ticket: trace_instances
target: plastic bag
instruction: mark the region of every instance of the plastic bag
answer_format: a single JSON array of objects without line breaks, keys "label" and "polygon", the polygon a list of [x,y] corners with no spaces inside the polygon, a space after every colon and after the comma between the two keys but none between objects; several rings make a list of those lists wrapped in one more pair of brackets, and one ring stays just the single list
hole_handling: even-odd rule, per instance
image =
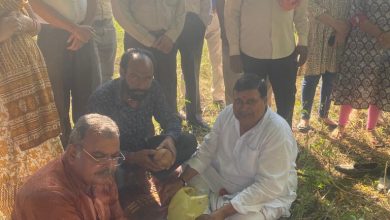
[{"label": "plastic bag", "polygon": [[208,195],[200,195],[196,189],[192,187],[183,187],[175,194],[170,203],[168,209],[168,220],[195,220],[199,216],[204,213],[208,206]]}]

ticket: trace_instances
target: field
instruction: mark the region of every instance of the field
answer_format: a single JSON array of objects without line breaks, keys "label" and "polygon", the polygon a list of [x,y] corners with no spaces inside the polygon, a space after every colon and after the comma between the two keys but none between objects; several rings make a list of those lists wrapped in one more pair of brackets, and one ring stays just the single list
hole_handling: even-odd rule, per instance
[{"label": "field", "polygon": [[[378,148],[370,147],[367,143],[364,130],[366,121],[366,110],[356,111],[351,115],[351,121],[347,128],[348,134],[343,140],[335,142],[329,139],[329,130],[317,120],[318,95],[318,90],[313,107],[311,125],[314,129],[305,135],[294,131],[300,150],[297,162],[299,178],[298,198],[294,203],[291,211],[292,215],[290,219],[341,219],[345,220],[364,219],[390,219],[390,199],[389,195],[376,190],[379,180],[378,176],[366,176],[358,178],[353,178],[342,174],[334,169],[336,164],[371,161],[379,163],[383,170],[390,158],[390,123],[390,113],[384,113],[385,124],[378,128],[378,132],[383,140],[387,143],[387,147]],[[213,105],[211,97],[211,69],[208,57],[207,47],[205,45],[203,53],[200,81],[201,100],[204,118],[211,126],[214,122],[219,110]],[[123,51],[123,30],[117,26],[118,45],[115,76],[118,76],[118,69],[119,58]],[[293,125],[297,124],[299,120],[300,100],[300,89],[302,77],[298,77],[297,84],[298,91],[296,97],[295,113]],[[335,120],[338,118],[338,106],[331,106],[330,117]],[[183,95],[179,87],[178,102],[180,110],[184,103]],[[183,87],[180,65],[178,65],[178,85]],[[194,131],[200,142],[205,134],[199,131]],[[183,129],[188,129],[185,124]]]}]

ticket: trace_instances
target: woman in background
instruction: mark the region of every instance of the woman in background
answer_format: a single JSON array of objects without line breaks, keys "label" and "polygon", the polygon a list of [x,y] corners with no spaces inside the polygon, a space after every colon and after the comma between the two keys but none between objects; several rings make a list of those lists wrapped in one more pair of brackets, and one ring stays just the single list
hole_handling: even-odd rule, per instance
[{"label": "woman in background", "polygon": [[33,38],[39,30],[39,25],[33,16],[31,9],[26,1],[18,0],[0,0],[0,219],[9,219],[14,203],[14,196],[27,177],[51,160],[62,153],[62,147],[58,137],[60,132],[58,117],[54,102],[50,84],[43,58]]},{"label": "woman in background", "polygon": [[333,139],[339,139],[343,137],[350,113],[354,109],[368,109],[368,113],[366,129],[366,136],[369,143],[374,146],[382,146],[383,143],[374,131],[381,111],[390,111],[390,0],[353,0],[350,12],[350,21],[352,25],[352,30],[346,45],[346,48],[340,68],[340,72],[333,93],[333,98],[336,105],[341,105],[338,127],[332,134]]},{"label": "woman in background", "polygon": [[312,107],[317,85],[322,77],[321,96],[319,110],[319,120],[333,129],[338,125],[329,118],[328,114],[331,102],[330,96],[332,91],[334,78],[338,69],[337,56],[342,52],[342,48],[350,28],[347,19],[347,15],[351,0],[311,0],[309,3],[309,23],[310,25],[308,41],[309,54],[306,64],[300,68],[300,74],[304,75],[302,86],[302,95],[301,104],[302,102],[301,119],[297,127],[300,132],[306,132],[310,129],[309,122]]}]

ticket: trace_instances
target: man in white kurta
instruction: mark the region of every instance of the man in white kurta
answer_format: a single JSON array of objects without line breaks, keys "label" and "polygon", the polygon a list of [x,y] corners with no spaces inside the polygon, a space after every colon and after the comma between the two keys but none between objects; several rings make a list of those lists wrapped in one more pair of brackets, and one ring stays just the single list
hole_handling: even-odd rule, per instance
[{"label": "man in white kurta", "polygon": [[266,102],[266,86],[264,82],[258,82],[256,77],[244,75],[235,85],[233,105],[229,105],[221,112],[216,121],[211,132],[207,135],[195,155],[187,162],[188,166],[176,182],[171,183],[170,187],[164,189],[169,194],[174,187],[187,182],[193,183],[197,187],[203,188],[201,182],[205,183],[210,191],[210,214],[203,219],[253,220],[268,219],[277,219],[283,216],[290,216],[289,209],[292,202],[296,199],[297,177],[295,167],[295,162],[297,154],[297,146],[291,130],[288,124],[284,119],[267,107]]}]

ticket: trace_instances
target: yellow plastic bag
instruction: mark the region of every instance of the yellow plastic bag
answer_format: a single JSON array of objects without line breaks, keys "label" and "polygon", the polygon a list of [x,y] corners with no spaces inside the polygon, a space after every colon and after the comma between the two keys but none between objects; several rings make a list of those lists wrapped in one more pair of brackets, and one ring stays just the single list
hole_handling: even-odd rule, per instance
[{"label": "yellow plastic bag", "polygon": [[203,214],[208,206],[208,195],[200,195],[196,189],[192,187],[183,187],[175,194],[170,203],[168,209],[168,220],[195,220],[195,218]]}]

